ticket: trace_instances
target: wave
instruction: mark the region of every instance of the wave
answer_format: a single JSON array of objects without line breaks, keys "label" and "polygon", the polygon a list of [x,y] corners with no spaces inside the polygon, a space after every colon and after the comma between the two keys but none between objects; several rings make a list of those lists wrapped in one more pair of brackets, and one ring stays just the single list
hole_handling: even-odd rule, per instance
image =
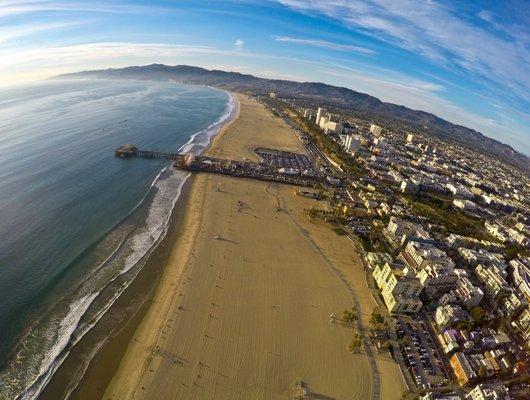
[{"label": "wave", "polygon": [[[74,298],[63,299],[51,314],[39,322],[38,326],[28,331],[22,339],[17,355],[0,375],[0,398],[5,399],[32,400],[37,398],[75,345],[92,329],[139,274],[148,258],[167,234],[173,210],[190,173],[174,170],[168,164],[157,174],[143,198],[127,215],[119,225],[130,230],[120,242],[111,250],[109,255],[86,275],[74,292]],[[225,111],[219,119],[201,131],[193,134],[187,142],[177,150],[181,153],[199,154],[208,147],[213,136],[219,132],[220,128],[234,118],[237,102],[234,96],[228,93],[228,101]],[[127,226],[128,220],[144,206],[148,206],[147,215],[141,224],[130,222],[131,226]],[[97,352],[96,348],[81,369],[86,370],[90,361]],[[71,383],[67,393],[72,393],[79,381]],[[100,343],[96,345],[98,349],[104,344]]]}]

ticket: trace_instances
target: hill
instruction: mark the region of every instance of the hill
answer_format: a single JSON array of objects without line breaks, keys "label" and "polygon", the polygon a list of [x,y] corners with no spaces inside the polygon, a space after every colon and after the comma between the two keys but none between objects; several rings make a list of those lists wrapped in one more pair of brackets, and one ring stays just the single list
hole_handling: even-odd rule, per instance
[{"label": "hill", "polygon": [[299,82],[261,78],[246,74],[216,70],[208,70],[203,68],[183,65],[173,66],[158,64],[143,66],[135,66],[118,69],[96,70],[63,75],[57,78],[72,78],[77,77],[135,79],[173,80],[182,83],[208,85],[230,90],[250,91],[259,94],[275,92],[280,96],[319,102],[327,106],[353,110],[371,116],[384,122],[397,123],[403,127],[435,135],[443,139],[451,140],[497,158],[526,172],[530,172],[530,157],[516,151],[510,146],[488,137],[473,129],[451,123],[433,114],[390,103],[383,102],[375,97],[346,88],[313,82]]}]

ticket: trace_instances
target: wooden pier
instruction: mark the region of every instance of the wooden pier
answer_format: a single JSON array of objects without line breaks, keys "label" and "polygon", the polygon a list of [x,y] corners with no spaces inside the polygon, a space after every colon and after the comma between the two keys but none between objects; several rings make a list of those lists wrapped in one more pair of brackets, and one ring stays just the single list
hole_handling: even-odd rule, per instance
[{"label": "wooden pier", "polygon": [[181,154],[175,153],[169,153],[156,151],[144,150],[138,149],[135,145],[129,144],[121,146],[115,150],[115,156],[122,158],[131,158],[135,157],[155,159],[165,159],[174,161],[178,161],[185,156]]}]

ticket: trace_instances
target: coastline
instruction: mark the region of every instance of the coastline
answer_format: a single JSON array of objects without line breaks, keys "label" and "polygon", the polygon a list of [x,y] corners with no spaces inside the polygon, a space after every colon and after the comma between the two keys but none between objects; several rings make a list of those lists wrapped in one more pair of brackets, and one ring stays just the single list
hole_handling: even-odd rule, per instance
[{"label": "coastline", "polygon": [[[363,351],[353,354],[345,350],[352,339],[352,329],[328,322],[330,312],[337,315],[356,304],[361,316],[360,323],[366,327],[373,304],[360,262],[347,239],[336,235],[327,225],[309,222],[303,210],[313,206],[325,208],[325,203],[295,195],[290,186],[209,174],[194,174],[186,184],[178,208],[180,214],[171,219],[175,229],[166,235],[166,250],[158,266],[161,271],[144,306],[105,346],[94,359],[71,399],[151,399],[170,398],[203,399],[292,398],[300,394],[299,380],[304,380],[314,394],[332,398],[375,399],[399,399],[403,392],[399,369],[389,356]],[[292,131],[282,120],[272,116],[260,103],[239,94],[237,116],[212,139],[206,154],[222,158],[258,160],[253,148],[260,146],[296,151],[304,150]],[[216,235],[224,239],[211,240]],[[131,299],[138,295],[131,291]]]},{"label": "coastline", "polygon": [[[167,233],[148,258],[146,264],[127,288],[91,330],[72,348],[70,353],[54,374],[37,398],[41,400],[55,400],[59,398],[96,400],[102,398],[106,386],[116,371],[122,358],[138,326],[144,318],[158,286],[169,256],[183,231],[190,193],[193,187],[194,175],[189,175],[183,184],[178,198],[172,210]],[[226,92],[230,98],[228,104],[234,100],[235,113],[228,113],[226,119],[212,124],[205,131],[218,124],[220,129],[209,140],[209,144],[201,153],[208,153],[218,138],[239,117],[239,106],[237,97],[232,93]],[[76,368],[83,361],[78,358],[96,349],[80,379]],[[181,147],[181,151],[189,151],[193,146],[193,140],[199,133],[194,135]],[[75,381],[75,386],[71,388],[64,383]]]},{"label": "coastline", "polygon": [[[370,359],[364,351],[354,354],[346,351],[353,335],[351,328],[329,323],[329,313],[339,314],[359,301],[364,305],[367,291],[357,285],[351,270],[363,273],[352,254],[350,245],[327,227],[309,223],[303,209],[324,204],[295,195],[291,186],[209,174],[195,174],[185,223],[187,237],[175,244],[151,307],[136,330],[117,371],[105,391],[105,399],[150,399],[171,398],[204,399],[292,398],[300,393],[299,380],[306,382],[313,394],[332,398],[379,399],[381,393],[393,393],[389,398],[400,398],[402,391],[386,368],[378,369],[388,378],[390,390],[380,390]],[[258,160],[253,148],[260,146],[304,152],[302,145],[289,127],[253,99],[240,95],[240,116],[226,134],[217,136],[208,153],[221,158]],[[363,322],[372,310],[362,307]],[[375,361],[380,368],[381,358],[375,354]],[[345,275],[339,279],[336,270]]]}]

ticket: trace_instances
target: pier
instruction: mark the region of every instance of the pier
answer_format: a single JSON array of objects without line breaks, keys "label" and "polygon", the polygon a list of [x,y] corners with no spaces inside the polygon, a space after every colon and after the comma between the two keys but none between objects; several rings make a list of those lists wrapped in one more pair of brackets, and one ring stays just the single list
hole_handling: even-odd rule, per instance
[{"label": "pier", "polygon": [[136,145],[128,144],[122,146],[115,150],[116,157],[123,158],[135,158],[133,157],[174,160],[173,167],[179,169],[194,172],[202,172],[222,174],[238,177],[255,179],[308,187],[314,187],[317,183],[321,181],[321,176],[314,173],[316,171],[312,169],[302,172],[296,171],[292,168],[279,167],[276,163],[269,163],[264,160],[260,163],[222,159],[204,156],[196,156],[192,154],[185,154],[169,153],[137,149]]},{"label": "pier", "polygon": [[115,150],[116,157],[125,158],[131,158],[135,157],[157,159],[164,159],[176,161],[180,159],[183,155],[175,153],[170,153],[155,151],[144,150],[138,149],[135,145],[131,144],[127,144],[122,146]]}]

